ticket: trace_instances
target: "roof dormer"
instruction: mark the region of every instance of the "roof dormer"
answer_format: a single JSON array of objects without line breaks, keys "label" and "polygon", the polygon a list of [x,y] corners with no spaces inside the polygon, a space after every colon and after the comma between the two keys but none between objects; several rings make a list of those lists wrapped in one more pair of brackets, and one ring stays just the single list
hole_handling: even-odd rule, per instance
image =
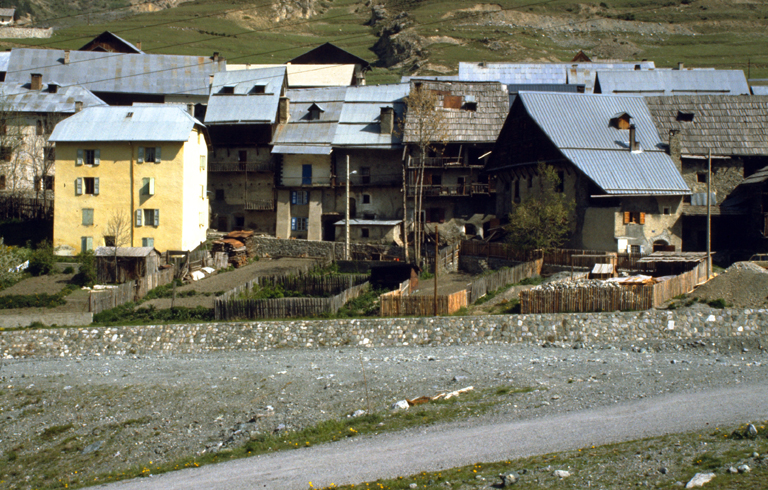
[{"label": "roof dormer", "polygon": [[325,110],[320,106],[315,103],[313,103],[308,109],[308,120],[319,120],[320,118],[321,113],[325,112]]},{"label": "roof dormer", "polygon": [[609,121],[609,126],[621,130],[626,130],[630,129],[632,116],[625,112],[615,114]]}]

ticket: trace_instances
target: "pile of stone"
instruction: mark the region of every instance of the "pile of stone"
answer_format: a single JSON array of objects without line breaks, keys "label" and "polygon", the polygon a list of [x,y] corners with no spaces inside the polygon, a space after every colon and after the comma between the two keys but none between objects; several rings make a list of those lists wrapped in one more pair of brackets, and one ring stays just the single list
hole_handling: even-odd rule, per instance
[{"label": "pile of stone", "polygon": [[701,300],[708,301],[723,299],[726,303],[735,307],[754,308],[763,308],[768,306],[768,271],[755,263],[749,262],[737,262],[715,277],[699,287],[691,294]]},{"label": "pile of stone", "polygon": [[572,280],[553,282],[542,284],[531,289],[533,291],[557,291],[577,289],[588,289],[592,288],[611,289],[621,289],[622,286],[614,282],[608,282],[600,280],[588,279]]}]

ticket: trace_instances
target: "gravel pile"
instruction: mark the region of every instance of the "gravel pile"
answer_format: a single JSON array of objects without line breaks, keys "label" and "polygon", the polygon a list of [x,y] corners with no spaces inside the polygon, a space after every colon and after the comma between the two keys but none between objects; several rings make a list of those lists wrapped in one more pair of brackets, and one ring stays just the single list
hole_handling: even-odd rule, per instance
[{"label": "gravel pile", "polygon": [[723,299],[729,304],[735,307],[754,308],[768,307],[768,270],[750,262],[737,262],[720,274],[694,291],[693,296],[703,300],[709,301],[719,299]]},{"label": "gravel pile", "polygon": [[581,279],[577,280],[571,281],[552,282],[540,285],[532,289],[538,291],[554,291],[561,290],[584,289],[598,288],[603,289],[621,289],[622,286],[614,282],[609,282],[593,279]]}]

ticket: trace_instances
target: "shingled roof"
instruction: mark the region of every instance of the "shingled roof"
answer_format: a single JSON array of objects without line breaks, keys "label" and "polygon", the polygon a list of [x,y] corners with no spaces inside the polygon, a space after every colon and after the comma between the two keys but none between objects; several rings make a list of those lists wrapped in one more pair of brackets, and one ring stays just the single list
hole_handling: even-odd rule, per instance
[{"label": "shingled roof", "polygon": [[[437,110],[444,116],[447,127],[448,142],[459,143],[469,142],[480,143],[491,143],[495,142],[508,114],[509,102],[508,93],[505,86],[498,82],[470,82],[413,80],[411,84],[411,91],[415,90],[415,84],[420,83],[424,89],[432,90],[438,92],[438,105]],[[404,143],[415,143],[417,139],[414,133],[414,121],[406,112],[406,120],[404,138]],[[470,110],[470,104],[474,104],[474,108]]]},{"label": "shingled roof", "polygon": [[720,156],[745,155],[768,155],[768,96],[716,96],[708,95],[692,96],[669,96],[647,97],[646,102],[660,135],[667,142],[670,130],[677,130],[682,155],[706,155],[711,148],[713,155]]}]

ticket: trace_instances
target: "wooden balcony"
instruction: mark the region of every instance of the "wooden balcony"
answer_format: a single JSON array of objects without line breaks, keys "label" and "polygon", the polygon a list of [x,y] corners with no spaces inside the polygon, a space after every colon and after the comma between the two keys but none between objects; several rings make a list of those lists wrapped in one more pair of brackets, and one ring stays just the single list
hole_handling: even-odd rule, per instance
[{"label": "wooden balcony", "polygon": [[274,200],[253,200],[249,201],[246,201],[244,206],[245,210],[252,211],[271,211],[275,209]]},{"label": "wooden balcony", "polygon": [[[478,160],[471,163],[465,163],[463,155],[462,157],[426,157],[424,161],[424,168],[484,168],[484,165]],[[409,162],[408,168],[415,169],[420,167],[420,158],[412,158]]]},{"label": "wooden balcony", "polygon": [[274,162],[221,162],[211,161],[208,165],[209,172],[275,172],[275,166]]},{"label": "wooden balcony", "polygon": [[[468,184],[448,186],[444,185],[423,185],[424,195],[433,197],[440,196],[451,197],[458,196],[488,195],[492,192],[495,192],[495,188],[491,189],[492,185],[481,183]],[[418,186],[408,186],[408,197],[415,196],[418,190]]]}]

